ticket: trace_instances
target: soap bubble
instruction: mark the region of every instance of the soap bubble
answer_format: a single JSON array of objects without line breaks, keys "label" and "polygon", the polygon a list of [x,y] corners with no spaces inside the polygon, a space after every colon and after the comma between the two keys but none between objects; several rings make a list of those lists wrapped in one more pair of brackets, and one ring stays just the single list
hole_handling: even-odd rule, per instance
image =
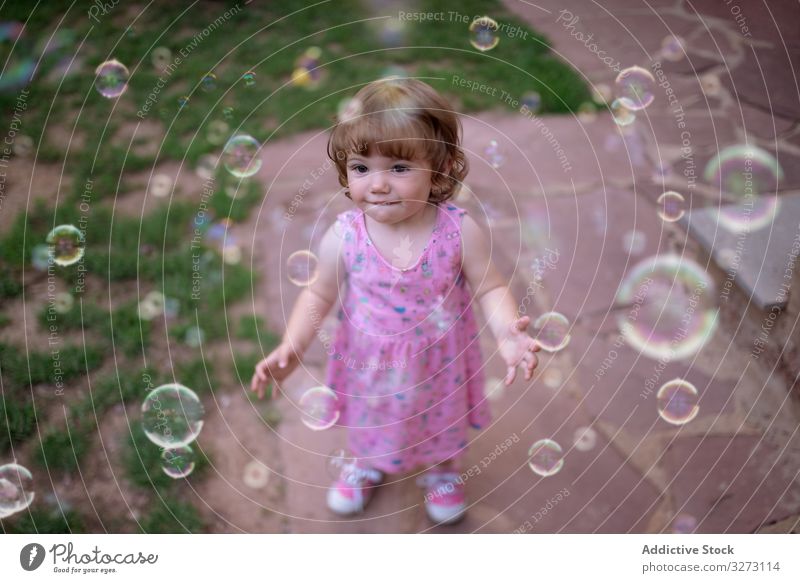
[{"label": "soap bubble", "polygon": [[164,305],[163,312],[166,318],[170,319],[174,319],[179,313],[180,309],[180,301],[176,298],[168,298],[164,297]]},{"label": "soap bubble", "polygon": [[197,348],[203,343],[205,336],[204,332],[201,327],[196,326],[192,326],[187,328],[184,335],[184,343],[189,346],[193,348]]},{"label": "soap bubble", "polygon": [[190,389],[178,383],[171,383],[160,386],[149,393],[142,404],[143,426],[146,436],[155,444],[168,449],[188,445],[197,438],[203,426],[204,407],[195,393]]},{"label": "soap bubble", "polygon": [[557,352],[566,347],[569,343],[571,338],[569,332],[570,325],[568,319],[563,315],[557,312],[546,312],[538,317],[533,324],[534,328],[538,330],[536,337],[536,342],[540,345],[542,349],[548,352]]},{"label": "soap bubble", "polygon": [[629,310],[620,310],[617,320],[621,333],[628,344],[650,358],[661,360],[681,359],[695,354],[710,338],[717,324],[718,309],[715,305],[715,286],[710,276],[694,261],[676,254],[649,257],[636,264],[620,283],[616,296],[615,303],[620,306],[634,306]]},{"label": "soap bubble", "polygon": [[12,147],[12,152],[16,155],[22,157],[26,157],[30,155],[34,148],[34,140],[30,136],[24,135],[20,135],[15,138]]},{"label": "soap bubble", "polygon": [[723,148],[716,156],[712,157],[707,164],[704,171],[704,179],[713,186],[717,187],[734,202],[743,202],[748,197],[775,193],[779,180],[783,178],[783,172],[775,157],[768,152],[754,145],[738,144]]},{"label": "soap bubble", "polygon": [[630,125],[636,120],[636,116],[635,112],[625,107],[619,99],[615,99],[611,105],[611,109],[614,121],[617,125],[622,127]]},{"label": "soap bubble", "polygon": [[298,404],[302,414],[302,422],[308,427],[313,430],[318,431],[327,429],[333,426],[339,418],[340,414],[340,407],[338,398],[335,392],[330,388],[323,386],[318,386],[310,389],[305,392],[300,399]]},{"label": "soap bubble", "polygon": [[229,132],[229,127],[227,123],[219,120],[214,120],[209,122],[206,135],[208,142],[214,145],[218,145],[224,143]]},{"label": "soap bubble", "polygon": [[172,60],[172,54],[169,48],[163,47],[158,47],[151,52],[151,61],[155,68],[159,70],[165,70]]},{"label": "soap bubble", "polygon": [[74,304],[74,298],[70,293],[66,292],[62,292],[55,295],[53,303],[53,309],[58,313],[63,314],[69,312],[72,308]]},{"label": "soap bubble", "polygon": [[207,154],[202,156],[198,159],[197,166],[195,171],[198,176],[199,177],[204,180],[209,180],[214,177],[218,161],[217,157],[211,154]]},{"label": "soap bubble", "polygon": [[736,233],[747,231],[755,231],[771,224],[779,211],[781,204],[781,199],[776,196],[765,196],[752,199],[752,204],[745,204],[738,206],[725,205],[717,211],[719,225],[731,232]]},{"label": "soap bubble", "polygon": [[639,255],[645,250],[646,244],[646,236],[642,231],[636,230],[628,230],[623,236],[623,248],[629,255]]},{"label": "soap bubble", "polygon": [[590,427],[580,427],[575,430],[573,441],[575,449],[582,452],[590,451],[595,447],[597,440],[597,434],[595,430]]},{"label": "soap bubble", "polygon": [[666,222],[676,222],[685,214],[684,207],[685,201],[682,195],[674,191],[666,191],[657,198],[657,204],[659,205],[658,216]]},{"label": "soap bubble", "polygon": [[51,259],[51,255],[49,246],[45,244],[41,244],[33,247],[31,254],[31,262],[34,268],[38,271],[47,271]]},{"label": "soap bubble", "polygon": [[83,257],[85,250],[85,240],[83,234],[77,227],[67,224],[56,226],[47,236],[46,243],[48,244],[50,257],[56,265],[65,266],[73,265]]},{"label": "soap bubble", "polygon": [[479,51],[486,52],[496,47],[499,42],[499,38],[496,33],[498,29],[498,23],[487,16],[483,16],[475,19],[469,26],[470,40],[470,44]]},{"label": "soap bubble", "polygon": [[504,379],[493,377],[491,377],[486,379],[484,387],[484,396],[491,401],[496,401],[502,398],[505,392],[505,383]]},{"label": "soap bubble", "polygon": [[595,121],[597,116],[597,112],[595,107],[593,103],[587,102],[583,102],[578,108],[577,112],[577,116],[580,122],[585,123],[591,123]]},{"label": "soap bubble", "polygon": [[679,534],[689,534],[694,532],[697,526],[697,519],[691,515],[685,514],[680,514],[673,519],[672,526],[672,533]]},{"label": "soap bubble", "polygon": [[240,134],[230,138],[224,147],[222,155],[223,163],[227,171],[233,176],[237,178],[244,178],[252,176],[261,168],[262,162],[258,155],[261,146],[259,142],[251,136],[244,134]]},{"label": "soap bubble", "polygon": [[533,444],[528,451],[528,464],[533,472],[543,477],[549,477],[559,472],[562,468],[564,464],[562,447],[553,440],[547,439],[542,439]]},{"label": "soap bubble", "polygon": [[392,48],[401,46],[405,44],[407,32],[406,23],[398,19],[392,18],[378,24],[377,38],[382,46]]},{"label": "soap bubble", "polygon": [[350,468],[357,466],[357,458],[347,449],[341,448],[335,450],[328,455],[326,466],[328,475],[333,479],[337,479],[345,477]]},{"label": "soap bubble", "polygon": [[257,489],[263,489],[268,484],[271,473],[267,467],[257,460],[252,460],[245,465],[242,478],[245,485],[250,488]]},{"label": "soap bubble", "polygon": [[210,91],[216,88],[217,77],[214,73],[209,73],[202,78],[201,82],[201,86],[204,91]]},{"label": "soap bubble", "polygon": [[674,379],[661,386],[657,394],[658,412],[662,419],[673,425],[684,425],[696,417],[699,411],[697,389],[690,383],[682,379]]},{"label": "soap bubble", "polygon": [[521,101],[522,105],[529,111],[533,113],[537,113],[540,110],[542,101],[539,93],[534,91],[530,91],[523,94]]},{"label": "soap bubble", "polygon": [[126,90],[129,77],[129,71],[123,64],[116,60],[111,60],[103,63],[98,66],[95,71],[96,78],[95,85],[98,91],[102,96],[110,99],[120,97]]},{"label": "soap bubble", "polygon": [[562,385],[563,381],[563,373],[557,368],[549,367],[542,373],[542,377],[543,381],[548,388],[554,389],[558,389]]},{"label": "soap bubble", "polygon": [[234,108],[229,106],[226,107],[222,109],[225,119],[230,120],[233,118]]},{"label": "soap bubble", "polygon": [[701,88],[704,94],[711,97],[715,97],[720,93],[722,86],[721,82],[718,76],[712,73],[708,73],[700,77],[700,82]]},{"label": "soap bubble", "polygon": [[504,165],[506,160],[503,149],[496,140],[491,140],[484,150],[484,156],[489,163],[494,169],[498,169]]},{"label": "soap bubble", "polygon": [[363,109],[363,105],[359,99],[353,98],[345,98],[339,102],[337,109],[337,118],[340,123],[345,123],[361,115]]},{"label": "soap bubble", "polygon": [[149,321],[164,313],[165,309],[166,299],[163,293],[154,290],[148,293],[140,302],[138,308],[138,314],[140,319]]},{"label": "soap bubble", "polygon": [[165,197],[170,193],[172,186],[172,181],[171,177],[165,174],[157,174],[151,179],[150,186],[150,193],[156,197]]},{"label": "soap bubble", "polygon": [[246,87],[251,87],[255,85],[256,74],[252,71],[246,71],[242,76],[243,81],[244,79]]},{"label": "soap bubble", "polygon": [[195,467],[195,454],[192,448],[188,444],[170,449],[166,449],[162,452],[161,459],[161,466],[166,475],[174,479],[184,478],[191,474]]},{"label": "soap bubble", "polygon": [[188,103],[190,99],[189,96],[183,96],[178,99],[178,104],[180,109],[181,108],[185,107]]},{"label": "soap bubble", "polygon": [[661,52],[661,56],[668,61],[679,61],[685,56],[684,42],[681,37],[674,35],[669,35],[662,40]]},{"label": "soap bubble", "polygon": [[642,110],[651,104],[654,99],[654,95],[655,81],[651,73],[647,70],[638,66],[634,66],[620,72],[615,81],[615,86],[617,97],[624,106],[631,110],[636,111]]},{"label": "soap bubble", "polygon": [[33,478],[31,472],[26,468],[14,462],[0,466],[0,517],[6,517],[21,511],[29,507],[35,496],[33,489]]},{"label": "soap bubble", "polygon": [[592,97],[594,102],[598,105],[604,106],[612,100],[612,91],[610,87],[606,84],[598,84],[592,86]]},{"label": "soap bubble", "polygon": [[293,253],[288,257],[286,265],[288,278],[293,284],[301,287],[310,285],[318,278],[318,259],[315,254],[307,250],[301,250]]}]

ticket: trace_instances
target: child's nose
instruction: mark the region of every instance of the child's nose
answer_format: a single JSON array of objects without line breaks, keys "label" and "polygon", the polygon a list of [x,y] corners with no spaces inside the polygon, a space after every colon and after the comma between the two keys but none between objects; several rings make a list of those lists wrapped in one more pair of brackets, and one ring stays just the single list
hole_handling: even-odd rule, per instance
[{"label": "child's nose", "polygon": [[388,187],[387,173],[380,171],[372,174],[371,181],[371,187],[374,192],[380,192],[385,191]]}]

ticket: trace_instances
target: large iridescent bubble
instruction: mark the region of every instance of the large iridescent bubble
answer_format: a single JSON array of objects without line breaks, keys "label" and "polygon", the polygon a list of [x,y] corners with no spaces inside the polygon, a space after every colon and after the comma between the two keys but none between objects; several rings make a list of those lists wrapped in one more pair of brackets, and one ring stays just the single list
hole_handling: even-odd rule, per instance
[{"label": "large iridescent bubble", "polygon": [[725,148],[709,161],[704,171],[704,179],[711,185],[720,189],[723,205],[718,214],[719,224],[733,233],[762,228],[771,223],[780,208],[780,200],[776,195],[778,185],[783,176],[783,171],[775,157],[768,152],[754,145],[738,144]]},{"label": "large iridescent bubble", "polygon": [[200,400],[192,390],[178,383],[170,383],[159,387],[150,392],[142,405],[143,425],[146,436],[155,444],[168,449],[172,449],[187,445],[196,439],[203,426],[204,408]]},{"label": "large iridescent bubble", "polygon": [[653,102],[655,95],[654,91],[655,87],[655,81],[653,75],[647,70],[638,66],[634,66],[620,72],[615,81],[615,92],[622,105],[630,110],[637,111],[644,109]]},{"label": "large iridescent bubble", "polygon": [[548,439],[542,439],[533,444],[528,451],[528,464],[533,472],[543,477],[551,476],[559,472],[562,468],[564,464],[563,451],[560,445],[555,441]]},{"label": "large iridescent bubble", "polygon": [[0,466],[0,517],[6,517],[26,509],[33,501],[35,494],[33,490],[33,478],[31,473],[27,468],[15,463]]},{"label": "large iridescent bubble", "polygon": [[783,176],[783,172],[776,158],[768,152],[754,145],[738,144],[723,149],[715,156],[710,159],[704,170],[704,179],[711,185],[719,188],[729,202],[745,201],[748,197],[774,194],[779,181]]},{"label": "large iridescent bubble", "polygon": [[116,60],[111,60],[103,63],[98,66],[95,71],[96,76],[95,85],[98,91],[102,96],[110,99],[120,97],[126,90],[129,77],[129,71],[123,64]]},{"label": "large iridescent bubble", "polygon": [[49,249],[50,257],[56,265],[67,266],[75,264],[83,257],[85,249],[85,239],[82,231],[73,225],[66,224],[60,225],[51,230],[46,239]]},{"label": "large iridescent bubble", "polygon": [[306,391],[299,400],[299,407],[302,413],[302,422],[311,429],[317,431],[328,429],[336,423],[340,415],[340,406],[338,398],[335,392],[330,388],[323,386],[317,386]]},{"label": "large iridescent bubble", "polygon": [[683,359],[694,354],[706,343],[716,329],[718,312],[714,282],[706,271],[692,260],[673,254],[649,257],[637,264],[621,282],[616,295],[616,305],[626,308],[619,310],[617,321],[621,332],[627,343],[647,356],[659,360]]},{"label": "large iridescent bubble", "polygon": [[252,176],[261,168],[262,162],[259,156],[260,144],[256,139],[248,135],[243,134],[234,136],[228,140],[223,150],[222,157],[224,166],[229,173],[235,177],[240,178],[244,178]]}]

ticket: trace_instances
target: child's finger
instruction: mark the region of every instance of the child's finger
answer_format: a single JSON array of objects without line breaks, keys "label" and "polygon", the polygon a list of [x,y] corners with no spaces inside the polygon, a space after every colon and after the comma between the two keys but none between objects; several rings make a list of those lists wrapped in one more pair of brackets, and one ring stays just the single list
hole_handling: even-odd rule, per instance
[{"label": "child's finger", "polygon": [[508,386],[514,382],[516,375],[516,367],[514,366],[508,366],[506,378],[505,376],[505,385]]},{"label": "child's finger", "polygon": [[263,382],[267,382],[267,375],[265,369],[267,365],[267,360],[263,360],[257,364],[256,369],[256,374],[259,380]]},{"label": "child's finger", "polygon": [[530,317],[526,315],[520,318],[516,321],[514,326],[516,330],[520,331],[524,331],[528,326],[530,322]]}]

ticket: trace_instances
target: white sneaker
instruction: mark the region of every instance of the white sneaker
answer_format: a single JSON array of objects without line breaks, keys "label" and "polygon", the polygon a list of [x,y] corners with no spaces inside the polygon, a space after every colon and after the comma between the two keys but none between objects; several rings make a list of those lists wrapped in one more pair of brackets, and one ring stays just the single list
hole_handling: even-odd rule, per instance
[{"label": "white sneaker", "polygon": [[349,515],[363,511],[372,496],[374,490],[383,480],[383,473],[375,469],[359,467],[355,464],[348,464],[342,468],[341,476],[332,484],[327,493],[327,503],[330,510],[339,515]]},{"label": "white sneaker", "polygon": [[450,472],[435,469],[427,472],[417,479],[418,485],[425,488],[425,506],[428,517],[435,523],[447,525],[456,523],[463,519],[466,514],[466,499],[464,485],[458,473]]}]

